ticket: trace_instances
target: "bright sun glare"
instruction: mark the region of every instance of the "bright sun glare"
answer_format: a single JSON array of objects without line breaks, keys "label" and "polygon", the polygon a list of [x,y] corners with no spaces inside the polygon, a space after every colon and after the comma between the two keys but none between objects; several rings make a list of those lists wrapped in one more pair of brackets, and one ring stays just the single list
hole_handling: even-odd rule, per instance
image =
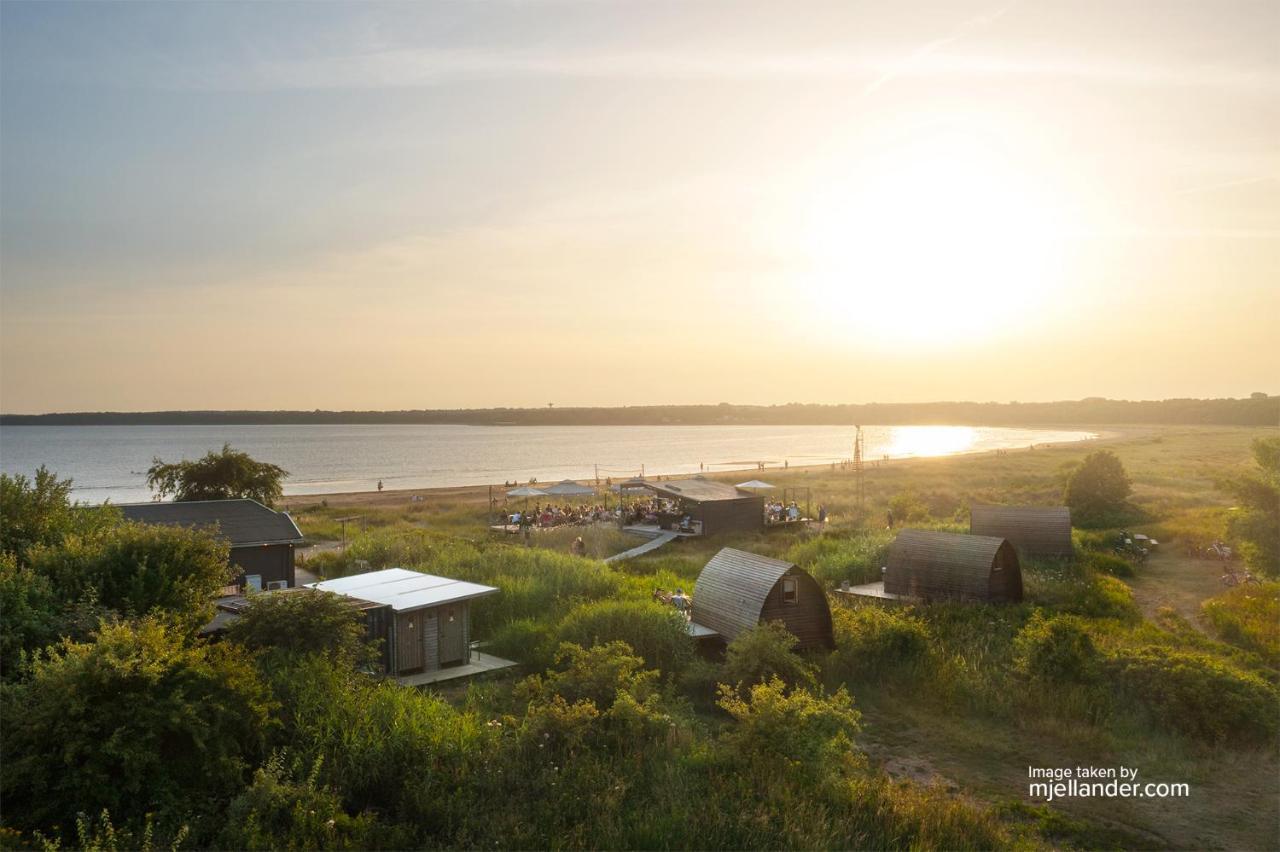
[{"label": "bright sun glare", "polygon": [[894,427],[887,453],[891,456],[937,456],[967,451],[972,448],[976,437],[975,429],[968,427],[936,426],[909,426],[907,427]]},{"label": "bright sun glare", "polygon": [[1062,216],[1053,193],[1029,173],[1001,160],[1000,154],[971,139],[932,138],[929,142],[904,146],[824,189],[812,210],[807,232],[810,308],[816,315],[830,317],[837,333],[856,332],[885,344],[951,344],[998,334],[1000,324],[1038,308],[1063,283]]}]

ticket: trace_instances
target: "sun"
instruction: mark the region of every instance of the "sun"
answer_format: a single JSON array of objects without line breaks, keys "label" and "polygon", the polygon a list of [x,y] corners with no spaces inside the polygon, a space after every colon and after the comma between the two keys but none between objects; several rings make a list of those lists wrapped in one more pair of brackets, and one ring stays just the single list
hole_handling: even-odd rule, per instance
[{"label": "sun", "polygon": [[888,154],[860,164],[856,170],[818,190],[803,223],[804,287],[809,309],[840,335],[852,333],[887,344],[944,345],[990,338],[1008,324],[1033,315],[1063,288],[1064,210],[1041,176],[1022,169],[976,139],[943,135],[900,147]]}]

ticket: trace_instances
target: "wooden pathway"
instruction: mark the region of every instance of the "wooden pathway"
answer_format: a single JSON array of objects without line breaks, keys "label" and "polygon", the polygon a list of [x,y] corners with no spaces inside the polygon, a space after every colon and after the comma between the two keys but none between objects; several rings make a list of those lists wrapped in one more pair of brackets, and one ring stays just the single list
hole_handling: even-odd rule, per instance
[{"label": "wooden pathway", "polygon": [[604,562],[609,563],[634,558],[653,551],[661,547],[680,536],[677,532],[669,531],[664,531],[640,545],[631,549],[605,558]]}]

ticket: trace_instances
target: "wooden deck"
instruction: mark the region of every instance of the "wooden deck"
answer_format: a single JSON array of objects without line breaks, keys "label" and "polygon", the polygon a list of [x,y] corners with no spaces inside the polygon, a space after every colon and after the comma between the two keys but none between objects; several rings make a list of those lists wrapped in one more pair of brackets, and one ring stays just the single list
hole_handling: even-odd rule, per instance
[{"label": "wooden deck", "polygon": [[885,601],[906,602],[914,600],[908,596],[885,592],[884,581],[880,581],[871,583],[853,586],[846,590],[838,588],[832,590],[833,595],[848,600],[860,598],[867,598]]},{"label": "wooden deck", "polygon": [[486,653],[473,650],[470,663],[401,677],[397,679],[400,685],[410,687],[419,687],[441,682],[471,677],[486,673],[516,667],[518,663]]}]

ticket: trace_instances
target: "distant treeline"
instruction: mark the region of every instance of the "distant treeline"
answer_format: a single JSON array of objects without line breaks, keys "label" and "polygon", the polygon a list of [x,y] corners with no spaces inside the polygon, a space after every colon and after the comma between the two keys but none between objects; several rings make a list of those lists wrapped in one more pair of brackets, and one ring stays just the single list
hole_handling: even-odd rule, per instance
[{"label": "distant treeline", "polygon": [[1256,395],[1250,398],[1131,401],[1096,398],[1042,403],[996,403],[952,402],[843,405],[789,404],[765,406],[739,405],[632,406],[608,408],[511,408],[436,410],[365,411],[197,411],[59,413],[36,415],[0,415],[0,425],[194,425],[377,424],[534,425],[743,425],[955,424],[996,426],[1134,424],[1184,424],[1266,426],[1280,425],[1280,396]]}]

